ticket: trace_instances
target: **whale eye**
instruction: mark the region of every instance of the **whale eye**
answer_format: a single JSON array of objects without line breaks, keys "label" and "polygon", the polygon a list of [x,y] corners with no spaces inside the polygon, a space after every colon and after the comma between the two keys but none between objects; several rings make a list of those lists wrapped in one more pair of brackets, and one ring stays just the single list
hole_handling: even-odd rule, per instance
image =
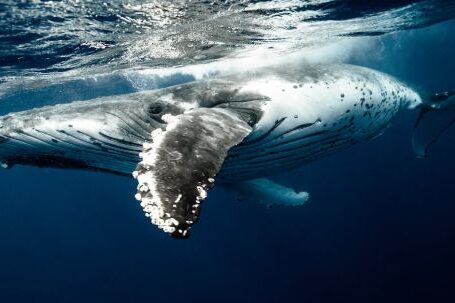
[{"label": "whale eye", "polygon": [[161,113],[163,111],[164,107],[162,103],[158,102],[151,104],[149,108],[148,109],[148,113],[152,115],[156,115]]}]

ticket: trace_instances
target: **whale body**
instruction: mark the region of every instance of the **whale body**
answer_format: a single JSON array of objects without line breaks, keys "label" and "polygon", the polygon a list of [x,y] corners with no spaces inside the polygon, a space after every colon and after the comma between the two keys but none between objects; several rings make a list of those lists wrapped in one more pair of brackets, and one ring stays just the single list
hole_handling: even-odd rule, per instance
[{"label": "whale body", "polygon": [[[209,80],[192,82],[163,89],[37,108],[0,117],[0,161],[5,168],[18,164],[70,168],[87,169],[131,176],[138,180],[137,198],[152,223],[177,238],[188,238],[188,229],[198,220],[202,201],[206,198],[208,190],[216,183],[244,190],[249,188],[264,192],[269,191],[268,197],[281,200],[269,192],[275,187],[265,177],[307,163],[381,134],[396,114],[405,109],[421,108],[421,114],[416,125],[414,147],[419,156],[424,156],[426,149],[455,118],[453,114],[454,91],[425,96],[393,77],[367,68],[343,64],[335,65],[303,66],[274,66]],[[276,192],[294,204],[300,204],[308,199],[308,193],[298,193],[276,184]],[[441,112],[452,113],[443,122],[429,130],[421,125],[433,124],[430,114]]]}]

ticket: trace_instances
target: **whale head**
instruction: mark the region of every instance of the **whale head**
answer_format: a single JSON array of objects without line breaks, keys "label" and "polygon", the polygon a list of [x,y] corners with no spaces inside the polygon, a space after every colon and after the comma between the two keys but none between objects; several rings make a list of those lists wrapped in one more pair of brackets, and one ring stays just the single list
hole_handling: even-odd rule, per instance
[{"label": "whale head", "polygon": [[0,161],[4,167],[20,164],[38,166],[87,169],[127,175],[131,174],[138,162],[144,143],[150,141],[150,135],[156,128],[164,129],[167,123],[165,117],[180,115],[197,108],[234,108],[243,119],[253,125],[261,115],[256,102],[262,102],[263,96],[241,92],[238,84],[226,81],[205,81],[185,84],[154,91],[145,91],[137,93],[99,98],[87,101],[81,101],[37,108],[0,117]]}]

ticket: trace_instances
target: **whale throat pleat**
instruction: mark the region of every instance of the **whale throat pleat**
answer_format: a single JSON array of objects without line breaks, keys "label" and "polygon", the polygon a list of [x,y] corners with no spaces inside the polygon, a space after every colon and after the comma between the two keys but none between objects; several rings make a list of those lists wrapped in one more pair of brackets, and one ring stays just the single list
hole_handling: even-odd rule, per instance
[{"label": "whale throat pleat", "polygon": [[253,177],[275,173],[283,169],[288,169],[294,167],[299,164],[305,163],[322,157],[353,144],[355,135],[362,131],[356,128],[354,124],[341,125],[335,128],[329,129],[324,128],[322,124],[317,121],[313,123],[307,123],[279,132],[277,130],[267,132],[268,136],[263,138],[252,146],[241,144],[230,152],[229,156],[224,165],[221,176],[227,180],[247,179]]},{"label": "whale throat pleat", "polygon": [[89,130],[80,130],[74,127],[69,127],[54,129],[47,127],[37,127],[29,128],[7,134],[2,134],[1,151],[2,159],[12,164],[21,164],[39,166],[51,166],[75,168],[91,169],[123,174],[130,174],[138,161],[142,145],[139,140],[133,137],[136,141],[124,138],[115,134],[109,135],[101,131]]}]

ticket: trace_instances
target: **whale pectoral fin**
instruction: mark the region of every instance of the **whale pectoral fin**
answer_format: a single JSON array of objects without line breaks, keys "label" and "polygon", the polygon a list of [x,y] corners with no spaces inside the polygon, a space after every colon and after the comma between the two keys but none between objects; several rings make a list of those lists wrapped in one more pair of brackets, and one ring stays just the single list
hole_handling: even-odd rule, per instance
[{"label": "whale pectoral fin", "polygon": [[229,186],[233,190],[238,194],[238,198],[242,200],[250,200],[259,202],[270,206],[274,205],[291,206],[300,206],[309,200],[309,194],[304,191],[299,192],[291,188],[289,188],[265,178],[259,178],[245,181]]},{"label": "whale pectoral fin", "polygon": [[199,217],[201,202],[206,198],[207,192],[213,185],[215,177],[219,171],[230,148],[238,144],[251,132],[252,128],[233,112],[227,109],[213,108],[199,108],[181,115],[164,117],[168,123],[166,130],[158,129],[152,132],[151,143],[145,143],[141,156],[142,160],[138,165],[133,175],[138,181],[138,191],[135,197],[140,201],[146,215],[153,223],[166,232],[177,238],[187,238],[189,229]]}]

